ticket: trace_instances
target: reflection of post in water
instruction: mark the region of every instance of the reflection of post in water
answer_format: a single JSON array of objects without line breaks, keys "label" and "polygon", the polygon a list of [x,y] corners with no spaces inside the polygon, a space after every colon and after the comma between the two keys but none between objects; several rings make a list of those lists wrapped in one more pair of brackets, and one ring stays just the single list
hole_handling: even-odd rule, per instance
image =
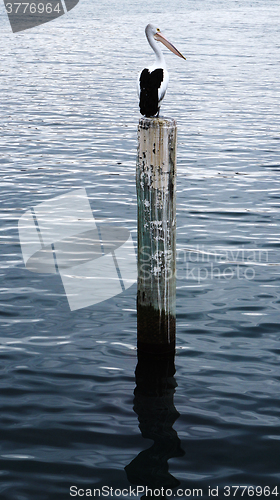
[{"label": "reflection of post in water", "polygon": [[175,377],[174,353],[160,357],[138,351],[138,363],[136,369],[136,383],[134,405],[134,411],[138,414],[139,427],[144,438],[152,439],[155,443],[148,449],[143,451],[125,468],[128,479],[133,485],[143,485],[153,490],[158,489],[172,489],[181,483],[168,472],[168,462],[170,458],[184,455],[176,432],[172,426],[180,415],[174,406],[174,396],[176,384]]}]

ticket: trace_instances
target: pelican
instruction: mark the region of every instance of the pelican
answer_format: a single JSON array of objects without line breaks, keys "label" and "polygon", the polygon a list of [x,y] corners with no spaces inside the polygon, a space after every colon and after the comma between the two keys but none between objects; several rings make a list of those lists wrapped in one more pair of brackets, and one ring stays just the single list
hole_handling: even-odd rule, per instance
[{"label": "pelican", "polygon": [[167,39],[161,32],[159,28],[155,28],[152,24],[148,24],[145,29],[145,33],[148,41],[155,54],[156,58],[155,63],[151,66],[142,70],[139,76],[138,83],[138,90],[140,113],[146,117],[159,116],[160,106],[166,92],[169,80],[169,76],[167,71],[163,54],[159,46],[155,41],[159,41],[162,43],[172,52],[176,55],[184,59],[186,59]]}]

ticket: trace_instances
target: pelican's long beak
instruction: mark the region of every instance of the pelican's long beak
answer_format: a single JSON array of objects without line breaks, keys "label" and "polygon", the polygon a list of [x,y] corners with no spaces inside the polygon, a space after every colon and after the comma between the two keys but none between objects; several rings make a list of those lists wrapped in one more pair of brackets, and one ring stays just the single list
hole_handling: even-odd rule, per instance
[{"label": "pelican's long beak", "polygon": [[176,55],[186,60],[186,58],[176,49],[174,45],[170,43],[167,39],[161,32],[157,32],[154,36],[154,39],[161,42],[162,43],[172,52]]}]

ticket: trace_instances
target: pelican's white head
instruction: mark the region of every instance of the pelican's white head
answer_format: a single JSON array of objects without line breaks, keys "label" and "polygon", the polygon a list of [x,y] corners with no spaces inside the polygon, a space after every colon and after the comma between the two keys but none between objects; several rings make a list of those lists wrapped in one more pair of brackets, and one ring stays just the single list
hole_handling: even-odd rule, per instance
[{"label": "pelican's white head", "polygon": [[151,44],[152,39],[159,41],[165,45],[168,49],[176,55],[184,59],[186,59],[175,47],[174,45],[170,43],[167,39],[161,32],[159,28],[157,28],[151,24],[148,24],[145,29],[146,36],[150,44]]},{"label": "pelican's white head", "polygon": [[153,36],[158,32],[156,31],[160,31],[158,27],[157,29],[154,25],[150,24],[148,24],[145,29],[145,31],[147,38],[151,37],[155,37]]}]

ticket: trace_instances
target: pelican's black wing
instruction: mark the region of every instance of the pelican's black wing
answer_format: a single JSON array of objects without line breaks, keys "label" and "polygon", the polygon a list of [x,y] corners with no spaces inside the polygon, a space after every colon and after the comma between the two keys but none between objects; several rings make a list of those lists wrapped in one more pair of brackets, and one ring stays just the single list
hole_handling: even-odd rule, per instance
[{"label": "pelican's black wing", "polygon": [[163,80],[163,68],[158,68],[151,72],[146,68],[142,72],[140,76],[140,100],[139,105],[141,114],[147,117],[155,116],[159,112],[158,90],[160,87]]}]

